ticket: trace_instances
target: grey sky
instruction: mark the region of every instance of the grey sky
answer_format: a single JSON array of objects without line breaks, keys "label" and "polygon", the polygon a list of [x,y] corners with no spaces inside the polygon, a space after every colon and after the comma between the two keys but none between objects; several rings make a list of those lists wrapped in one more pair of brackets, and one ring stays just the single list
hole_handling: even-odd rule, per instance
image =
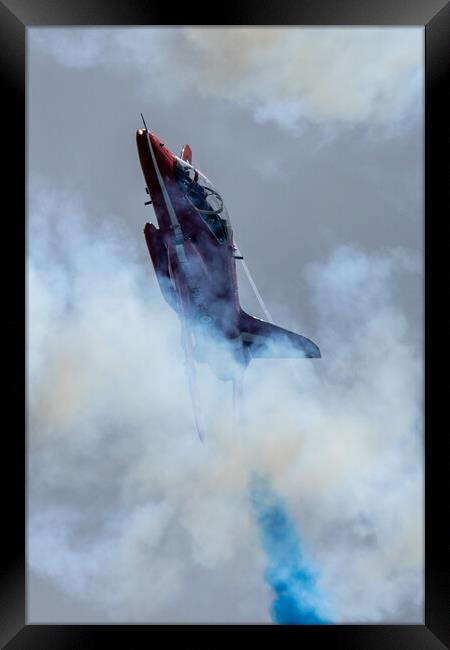
[{"label": "grey sky", "polygon": [[[328,289],[342,267],[335,255],[342,245],[351,251],[351,268],[358,278],[347,286],[356,306],[361,303],[359,280],[375,283],[381,297],[391,291],[389,310],[383,303],[378,312],[391,315],[382,323],[405,323],[409,348],[420,355],[422,330],[422,282],[420,270],[423,247],[423,29],[226,30],[118,29],[34,29],[28,30],[28,125],[29,233],[41,223],[35,213],[49,225],[50,259],[64,261],[66,243],[80,227],[94,249],[100,232],[111,219],[111,229],[123,228],[123,238],[132,242],[133,258],[124,257],[121,264],[140,267],[139,277],[153,287],[153,274],[142,232],[145,221],[153,219],[151,208],[144,207],[144,183],[134,142],[142,111],[149,126],[176,154],[186,142],[192,147],[194,162],[218,188],[228,208],[236,240],[276,321],[318,341],[324,357],[332,350],[340,331],[339,312]],[[252,548],[243,546],[237,563],[211,570],[195,563],[186,568],[185,583],[203,585],[187,603],[184,586],[153,615],[168,620],[197,620],[202,611],[209,620],[267,620],[268,591],[263,581],[261,564],[248,562]],[[115,615],[73,592],[59,598],[58,578],[40,575],[36,568],[30,572],[29,613],[30,621],[87,621]],[[46,456],[53,454],[39,443],[33,448],[32,509],[37,518],[50,506],[82,502],[76,482],[49,488],[41,478]],[[421,614],[421,598],[400,588],[383,620],[417,621]],[[261,316],[245,280],[240,276],[241,302],[250,311]],[[334,551],[320,536],[311,537],[324,552],[341,554],[339,535]],[[41,394],[32,382],[41,420],[32,418],[31,438],[42,420]],[[73,220],[79,202],[87,219]],[[347,283],[341,296],[338,284],[334,295],[345,304]],[[322,280],[311,279],[315,266],[320,264]],[[295,473],[280,485],[289,493]],[[46,200],[51,194],[58,209],[46,209]],[[28,234],[28,252],[32,258],[35,239]],[[220,608],[211,603],[210,594],[219,593]],[[382,615],[374,604],[368,620]],[[326,525],[340,527],[343,523],[329,518]],[[29,326],[38,330],[40,322],[37,315]],[[327,318],[336,319],[327,331],[323,328]],[[57,196],[69,196],[74,209]],[[115,501],[108,494],[100,508]],[[379,267],[379,282],[369,271]],[[300,521],[303,513],[290,502]],[[331,585],[334,568],[330,568],[327,579]],[[317,369],[319,382],[327,370]],[[329,305],[319,305],[322,296]]]}]

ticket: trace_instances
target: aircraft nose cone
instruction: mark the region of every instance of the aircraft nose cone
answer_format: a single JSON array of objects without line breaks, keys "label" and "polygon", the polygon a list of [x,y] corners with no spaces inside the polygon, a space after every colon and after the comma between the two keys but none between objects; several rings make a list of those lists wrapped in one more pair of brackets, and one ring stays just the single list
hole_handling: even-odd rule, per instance
[{"label": "aircraft nose cone", "polygon": [[149,136],[155,155],[159,161],[164,161],[163,165],[164,164],[171,163],[174,161],[174,156],[170,150],[163,141],[158,138],[155,134],[149,132]]},{"label": "aircraft nose cone", "polygon": [[145,129],[138,129],[136,136],[138,149],[142,167],[146,170],[147,182],[150,183],[150,177],[156,179],[159,173],[165,178],[174,178],[176,163],[176,158],[162,140],[160,140],[156,134]]},{"label": "aircraft nose cone", "polygon": [[165,148],[164,143],[153,133],[145,129],[141,128],[137,130],[136,137],[138,141],[145,142],[149,139],[155,152],[159,150]]},{"label": "aircraft nose cone", "polygon": [[165,144],[159,139],[157,135],[149,131],[148,130],[148,135],[152,145],[155,149],[160,148]]}]

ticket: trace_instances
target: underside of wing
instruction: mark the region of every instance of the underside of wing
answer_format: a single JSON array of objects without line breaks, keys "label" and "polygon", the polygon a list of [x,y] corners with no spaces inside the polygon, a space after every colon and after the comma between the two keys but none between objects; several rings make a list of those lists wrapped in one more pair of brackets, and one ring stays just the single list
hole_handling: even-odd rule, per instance
[{"label": "underside of wing", "polygon": [[241,310],[240,325],[242,339],[244,344],[248,349],[253,358],[320,358],[321,354],[318,346],[309,339],[305,337],[263,320],[254,317]]}]

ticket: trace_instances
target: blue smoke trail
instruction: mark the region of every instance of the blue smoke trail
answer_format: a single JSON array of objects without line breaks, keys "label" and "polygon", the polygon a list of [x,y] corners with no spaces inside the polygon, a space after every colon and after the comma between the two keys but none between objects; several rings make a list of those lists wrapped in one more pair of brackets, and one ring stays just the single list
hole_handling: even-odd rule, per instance
[{"label": "blue smoke trail", "polygon": [[329,624],[317,611],[316,604],[319,598],[316,588],[314,575],[304,566],[299,536],[283,502],[273,491],[268,480],[263,477],[255,475],[251,477],[249,489],[251,502],[260,530],[263,547],[270,563],[264,575],[276,595],[271,607],[271,616],[273,621],[280,624]]}]

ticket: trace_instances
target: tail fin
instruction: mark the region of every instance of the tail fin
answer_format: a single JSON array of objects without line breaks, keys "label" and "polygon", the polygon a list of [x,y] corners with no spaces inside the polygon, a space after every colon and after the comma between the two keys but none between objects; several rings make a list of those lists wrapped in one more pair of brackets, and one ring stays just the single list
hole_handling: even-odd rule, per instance
[{"label": "tail fin", "polygon": [[240,327],[244,344],[248,349],[252,357],[261,358],[292,358],[300,357],[307,358],[320,358],[321,354],[317,345],[307,338],[273,324],[254,317],[248,314],[241,309],[240,320]]}]

